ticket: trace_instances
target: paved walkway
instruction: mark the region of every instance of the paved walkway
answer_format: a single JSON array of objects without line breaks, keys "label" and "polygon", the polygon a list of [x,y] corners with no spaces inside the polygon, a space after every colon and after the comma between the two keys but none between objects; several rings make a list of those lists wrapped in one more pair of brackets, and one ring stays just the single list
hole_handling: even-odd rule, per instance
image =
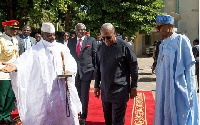
[{"label": "paved walkway", "polygon": [[138,90],[143,90],[152,91],[152,92],[155,98],[156,79],[156,75],[155,74],[151,74],[152,70],[151,67],[153,63],[153,58],[151,57],[141,56],[143,57],[138,57],[138,64],[139,68],[138,73],[139,73],[138,84]]}]

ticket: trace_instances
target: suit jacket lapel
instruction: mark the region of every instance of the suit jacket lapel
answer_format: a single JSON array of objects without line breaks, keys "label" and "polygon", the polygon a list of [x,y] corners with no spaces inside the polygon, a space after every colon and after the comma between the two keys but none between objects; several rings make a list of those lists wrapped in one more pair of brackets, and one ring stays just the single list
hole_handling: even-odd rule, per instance
[{"label": "suit jacket lapel", "polygon": [[21,39],[22,48],[25,49],[25,39]]},{"label": "suit jacket lapel", "polygon": [[78,37],[75,37],[73,42],[71,43],[73,43],[72,46],[72,50],[75,50],[73,51],[75,58],[78,58],[76,50],[77,38]]},{"label": "suit jacket lapel", "polygon": [[88,41],[87,40],[87,36],[85,36],[85,37],[82,44],[81,49],[80,56],[84,50],[86,46]]}]

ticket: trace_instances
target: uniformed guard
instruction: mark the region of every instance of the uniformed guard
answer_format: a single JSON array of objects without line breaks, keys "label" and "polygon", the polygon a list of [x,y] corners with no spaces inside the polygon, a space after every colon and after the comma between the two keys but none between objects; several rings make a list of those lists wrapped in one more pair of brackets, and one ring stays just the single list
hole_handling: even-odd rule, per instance
[{"label": "uniformed guard", "polygon": [[[4,66],[3,67],[2,62],[8,62],[10,63],[15,61],[18,56],[18,42],[15,36],[17,33],[18,26],[19,22],[16,20],[11,20],[3,22],[2,21],[2,25],[4,26],[4,31],[5,31],[0,38],[0,68],[1,70]],[[17,122],[11,119],[10,116],[12,109],[14,105],[15,96],[13,91],[12,88],[9,73],[6,73],[0,72],[0,124],[16,124]]]}]

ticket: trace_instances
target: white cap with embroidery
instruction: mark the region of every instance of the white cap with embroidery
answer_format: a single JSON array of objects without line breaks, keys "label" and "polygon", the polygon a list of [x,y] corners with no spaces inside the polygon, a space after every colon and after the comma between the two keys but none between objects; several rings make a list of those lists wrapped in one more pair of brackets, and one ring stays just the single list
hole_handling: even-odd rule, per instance
[{"label": "white cap with embroidery", "polygon": [[42,23],[41,31],[44,32],[51,33],[55,33],[55,28],[53,24],[48,22],[44,22],[46,23]]}]

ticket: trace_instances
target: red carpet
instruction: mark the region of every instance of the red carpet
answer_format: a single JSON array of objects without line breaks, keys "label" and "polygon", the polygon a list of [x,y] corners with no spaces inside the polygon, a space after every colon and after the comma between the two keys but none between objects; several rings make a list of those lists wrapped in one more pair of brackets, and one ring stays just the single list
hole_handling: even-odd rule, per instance
[{"label": "red carpet", "polygon": [[[125,121],[125,125],[153,125],[154,111],[155,102],[151,91],[138,91],[138,95],[137,98],[129,100],[127,104],[127,107]],[[91,89],[90,95],[89,108],[87,121],[87,125],[105,125],[103,113],[102,104],[101,99],[98,99],[94,97],[93,89],[92,91]],[[18,121],[18,125],[22,125],[19,118],[17,109],[16,111],[13,111],[11,115],[11,118],[16,120]]]},{"label": "red carpet", "polygon": [[[125,125],[153,125],[154,112],[155,102],[151,91],[138,91],[138,95],[137,98],[129,100],[127,104],[127,107],[125,121]],[[98,99],[94,97],[94,94],[92,90],[91,91],[90,95],[89,108],[87,121],[87,125],[105,125],[103,113],[102,104],[101,99]]]}]

